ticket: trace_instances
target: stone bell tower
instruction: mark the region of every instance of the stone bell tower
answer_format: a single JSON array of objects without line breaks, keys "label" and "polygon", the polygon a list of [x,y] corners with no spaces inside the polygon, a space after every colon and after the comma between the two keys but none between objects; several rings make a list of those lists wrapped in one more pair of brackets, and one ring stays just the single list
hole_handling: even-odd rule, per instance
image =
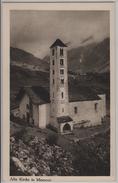
[{"label": "stone bell tower", "polygon": [[67,116],[68,114],[68,78],[67,71],[68,73],[67,64],[67,46],[59,39],[58,39],[51,45],[50,50],[50,96],[51,108],[51,121],[55,127],[56,125],[57,127],[56,120],[58,117]]}]

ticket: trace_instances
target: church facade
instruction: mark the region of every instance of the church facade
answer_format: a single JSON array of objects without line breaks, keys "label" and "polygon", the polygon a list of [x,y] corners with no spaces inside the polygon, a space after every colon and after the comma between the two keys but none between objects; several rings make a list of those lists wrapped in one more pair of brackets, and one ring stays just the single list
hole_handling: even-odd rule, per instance
[{"label": "church facade", "polygon": [[106,96],[103,92],[99,91],[95,92],[90,88],[73,82],[69,83],[68,80],[68,75],[67,52],[67,47],[59,38],[50,46],[50,84],[49,88],[38,86],[31,86],[25,87],[21,89],[18,95],[19,103],[19,114],[20,118],[28,119],[26,120],[31,123],[40,128],[45,128],[49,124],[56,128],[59,132],[63,133],[67,131],[72,131],[76,125],[81,126],[85,126],[83,127],[101,124],[102,120],[106,115]]}]

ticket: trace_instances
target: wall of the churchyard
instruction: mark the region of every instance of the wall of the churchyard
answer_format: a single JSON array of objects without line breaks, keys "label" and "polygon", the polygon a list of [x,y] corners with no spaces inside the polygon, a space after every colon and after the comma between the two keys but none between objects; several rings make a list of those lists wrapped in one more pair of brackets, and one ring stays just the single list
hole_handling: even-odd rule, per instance
[{"label": "wall of the churchyard", "polygon": [[19,106],[20,113],[20,117],[22,118],[26,117],[25,118],[27,117],[27,112],[28,112],[27,108],[27,104],[29,104],[29,98],[27,94],[25,94],[22,99]]},{"label": "wall of the churchyard", "polygon": [[100,107],[101,111],[101,115],[102,117],[106,116],[106,95],[104,94],[100,94],[102,95],[98,95],[102,100],[100,101],[101,105],[101,109]]},{"label": "wall of the churchyard", "polygon": [[34,125],[38,127],[39,125],[38,120],[39,122],[39,116],[38,105],[33,105],[35,104],[32,105],[33,115]]},{"label": "wall of the churchyard", "polygon": [[[79,123],[83,126],[88,126],[101,124],[102,120],[102,118],[106,115],[106,111],[105,96],[104,97],[103,95],[101,100],[88,101],[84,101],[74,102],[69,103],[69,114],[71,118],[72,116],[72,118],[75,123]],[[77,108],[76,113],[75,112],[75,107]]]},{"label": "wall of the churchyard", "polygon": [[39,105],[39,113],[38,111],[39,117],[39,128],[45,128],[48,123],[49,123],[50,117],[50,104],[41,104],[43,105]]}]

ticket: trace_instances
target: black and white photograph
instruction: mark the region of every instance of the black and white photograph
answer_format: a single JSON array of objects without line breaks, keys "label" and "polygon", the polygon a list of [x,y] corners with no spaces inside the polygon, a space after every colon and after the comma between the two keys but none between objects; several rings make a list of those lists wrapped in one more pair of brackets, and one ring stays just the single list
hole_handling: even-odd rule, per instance
[{"label": "black and white photograph", "polygon": [[77,177],[96,176],[111,177],[111,89],[111,49],[110,45],[111,41],[110,26],[110,10],[83,9],[74,10],[68,9],[56,10],[56,8],[52,10],[36,9],[17,9],[10,10],[9,15],[10,28],[9,31],[10,38],[9,51],[9,67],[10,71],[9,80],[9,95],[10,99],[9,114],[10,123],[9,142],[9,176],[22,176],[26,177],[33,176],[73,176]]}]

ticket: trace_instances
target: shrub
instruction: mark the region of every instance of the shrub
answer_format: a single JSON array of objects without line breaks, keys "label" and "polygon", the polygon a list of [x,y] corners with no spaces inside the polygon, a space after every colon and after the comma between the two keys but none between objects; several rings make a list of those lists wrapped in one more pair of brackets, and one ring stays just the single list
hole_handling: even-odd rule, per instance
[{"label": "shrub", "polygon": [[109,136],[109,132],[106,132],[108,133],[98,135],[93,138],[89,139],[85,141],[79,142],[79,145],[75,147],[73,157],[73,165],[75,170],[79,170],[81,176],[109,176],[110,174],[110,145]]},{"label": "shrub", "polygon": [[26,129],[24,128],[18,132],[14,135],[16,140],[17,142],[18,140],[23,138],[24,134],[26,134]]},{"label": "shrub", "polygon": [[56,133],[52,133],[48,134],[48,136],[46,138],[47,143],[50,145],[52,145],[57,144],[58,138],[58,134]]}]

